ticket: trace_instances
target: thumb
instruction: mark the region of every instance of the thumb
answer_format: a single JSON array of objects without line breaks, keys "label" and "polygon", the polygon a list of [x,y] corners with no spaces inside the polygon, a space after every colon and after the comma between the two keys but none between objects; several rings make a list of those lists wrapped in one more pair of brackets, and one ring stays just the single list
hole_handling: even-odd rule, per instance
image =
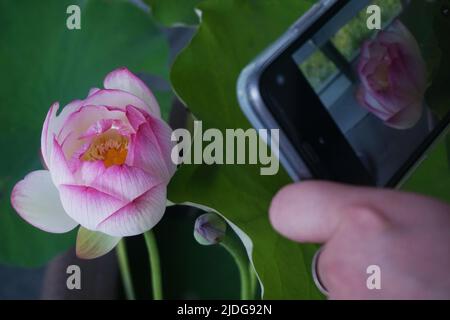
[{"label": "thumb", "polygon": [[412,195],[399,192],[372,188],[349,186],[329,182],[313,181],[306,181],[285,187],[273,198],[270,210],[270,219],[274,228],[283,235],[295,241],[302,242],[322,243],[328,241],[334,233],[338,226],[347,216],[353,207],[368,208],[383,214],[384,218],[389,218],[389,211],[393,211],[394,207],[398,206],[399,202],[406,203]]},{"label": "thumb", "polygon": [[273,198],[269,212],[272,225],[279,232],[285,236],[295,241],[319,243],[326,242],[337,227],[341,218],[335,207],[337,202],[340,202],[333,191],[337,188],[332,184],[325,182],[315,182],[302,182],[285,187]]}]

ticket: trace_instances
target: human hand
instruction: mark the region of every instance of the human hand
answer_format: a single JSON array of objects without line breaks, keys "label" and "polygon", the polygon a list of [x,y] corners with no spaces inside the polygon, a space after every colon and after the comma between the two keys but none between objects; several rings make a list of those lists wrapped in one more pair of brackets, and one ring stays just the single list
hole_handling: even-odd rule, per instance
[{"label": "human hand", "polygon": [[[270,210],[270,219],[275,229],[291,240],[310,243],[325,243],[318,261],[318,275],[322,284],[328,289],[330,299],[450,299],[450,206],[431,198],[415,194],[405,193],[397,191],[348,186],[327,182],[303,182],[285,187],[274,197]],[[366,269],[372,265],[380,266],[381,290],[370,290],[366,283],[369,276]]]}]

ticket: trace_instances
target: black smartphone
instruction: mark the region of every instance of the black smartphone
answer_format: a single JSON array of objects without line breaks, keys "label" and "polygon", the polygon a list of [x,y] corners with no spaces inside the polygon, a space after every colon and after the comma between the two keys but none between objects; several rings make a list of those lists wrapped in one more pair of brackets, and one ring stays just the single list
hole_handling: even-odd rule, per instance
[{"label": "black smartphone", "polygon": [[[427,154],[433,144],[448,133],[450,120],[450,91],[439,93],[448,97],[446,108],[428,97],[429,91],[437,83],[437,70],[448,67],[448,57],[441,56],[439,68],[431,69],[425,58],[425,47],[408,26],[408,12],[415,1],[421,2],[432,14],[421,23],[433,23],[433,19],[450,20],[445,6],[448,1],[404,0],[324,0],[319,2],[293,25],[285,34],[251,63],[241,74],[238,84],[238,96],[242,109],[252,124],[259,129],[280,129],[279,158],[293,180],[322,179],[352,184],[397,187]],[[450,34],[449,23],[433,24],[439,33]]]}]

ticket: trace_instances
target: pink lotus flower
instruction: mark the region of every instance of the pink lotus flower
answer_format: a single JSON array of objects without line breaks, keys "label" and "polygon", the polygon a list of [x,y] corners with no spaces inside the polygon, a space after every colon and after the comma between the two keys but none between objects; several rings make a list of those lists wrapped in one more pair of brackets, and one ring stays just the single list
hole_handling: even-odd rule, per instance
[{"label": "pink lotus flower", "polygon": [[57,233],[67,232],[81,224],[77,242],[77,253],[83,257],[90,258],[101,255],[113,248],[122,237],[140,234],[154,227],[160,220],[165,212],[167,184],[176,170],[170,156],[172,147],[170,127],[161,119],[159,106],[152,93],[144,83],[127,69],[123,68],[111,72],[104,80],[104,89],[91,89],[87,98],[83,100],[76,100],[65,106],[57,117],[58,103],[52,105],[44,122],[41,140],[41,149],[43,158],[48,169],[31,172],[14,187],[11,197],[12,205],[22,218],[36,227],[48,232]]},{"label": "pink lotus flower", "polygon": [[399,129],[405,129],[413,127],[421,117],[423,110],[425,92],[427,88],[426,75],[426,66],[417,42],[411,33],[400,21],[395,21],[390,28],[379,33],[376,38],[365,42],[362,48],[358,68],[358,73],[362,84],[358,90],[357,97],[360,104],[386,123],[388,126]]}]

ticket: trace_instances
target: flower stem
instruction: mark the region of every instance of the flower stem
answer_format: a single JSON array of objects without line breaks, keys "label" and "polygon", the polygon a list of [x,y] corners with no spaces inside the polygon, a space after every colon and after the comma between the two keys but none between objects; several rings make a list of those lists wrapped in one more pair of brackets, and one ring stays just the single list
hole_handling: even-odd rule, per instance
[{"label": "flower stem", "polygon": [[153,296],[154,300],[163,300],[162,289],[162,285],[160,265],[160,261],[158,249],[155,236],[152,230],[150,230],[146,232],[145,231],[144,236],[149,256],[153,292]]},{"label": "flower stem", "polygon": [[236,237],[233,233],[227,233],[227,234],[221,243],[220,243],[232,256],[234,258],[240,273],[241,285],[241,300],[248,300],[252,299],[251,292],[251,283],[249,269],[249,263],[247,255],[245,251],[242,247],[242,244]]},{"label": "flower stem", "polygon": [[125,297],[126,295],[127,300],[135,300],[135,295],[132,281],[129,266],[126,247],[125,239],[119,240],[116,250],[122,281],[125,292]]}]

